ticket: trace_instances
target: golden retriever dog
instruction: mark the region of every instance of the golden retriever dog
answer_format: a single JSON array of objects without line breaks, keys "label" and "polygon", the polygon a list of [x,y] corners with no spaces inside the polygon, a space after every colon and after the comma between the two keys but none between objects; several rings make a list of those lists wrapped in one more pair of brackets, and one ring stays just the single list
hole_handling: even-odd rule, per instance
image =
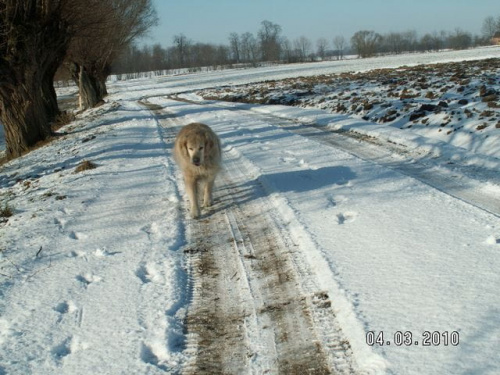
[{"label": "golden retriever dog", "polygon": [[198,202],[198,183],[204,183],[204,194],[203,207],[210,207],[212,204],[212,191],[215,178],[220,169],[221,161],[221,153],[220,140],[210,127],[204,124],[198,123],[192,123],[183,127],[177,135],[174,146],[174,157],[176,161],[183,173],[184,177],[187,195],[190,201],[191,213],[191,218],[198,218],[200,215],[200,210]]}]

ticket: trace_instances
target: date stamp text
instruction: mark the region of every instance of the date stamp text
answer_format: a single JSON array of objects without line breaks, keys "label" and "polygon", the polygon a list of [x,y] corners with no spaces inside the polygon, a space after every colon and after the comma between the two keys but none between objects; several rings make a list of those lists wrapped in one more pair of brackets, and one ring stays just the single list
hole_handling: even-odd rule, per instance
[{"label": "date stamp text", "polygon": [[392,334],[388,334],[383,331],[368,331],[366,334],[366,343],[370,346],[421,346],[425,347],[434,346],[458,346],[460,342],[459,332],[455,331],[442,331],[444,332],[436,331],[425,331],[419,334],[415,334],[410,331],[397,331]]}]

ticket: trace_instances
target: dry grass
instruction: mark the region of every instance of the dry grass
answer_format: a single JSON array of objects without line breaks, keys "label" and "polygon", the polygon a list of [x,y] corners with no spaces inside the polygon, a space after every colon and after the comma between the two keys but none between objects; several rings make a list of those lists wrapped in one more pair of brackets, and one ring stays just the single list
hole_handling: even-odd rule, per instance
[{"label": "dry grass", "polygon": [[84,171],[91,170],[97,168],[97,165],[94,163],[90,161],[86,160],[84,160],[76,167],[74,173],[79,173]]},{"label": "dry grass", "polygon": [[56,117],[55,121],[51,124],[51,128],[54,133],[62,127],[69,124],[70,123],[75,120],[75,115],[72,113],[67,111],[63,111]]},{"label": "dry grass", "polygon": [[151,103],[146,100],[142,100],[138,101],[138,103],[146,107],[151,111],[158,111],[163,109],[163,107],[159,105],[152,103]]},{"label": "dry grass", "polygon": [[8,218],[14,215],[14,211],[7,203],[0,207],[0,218]]}]

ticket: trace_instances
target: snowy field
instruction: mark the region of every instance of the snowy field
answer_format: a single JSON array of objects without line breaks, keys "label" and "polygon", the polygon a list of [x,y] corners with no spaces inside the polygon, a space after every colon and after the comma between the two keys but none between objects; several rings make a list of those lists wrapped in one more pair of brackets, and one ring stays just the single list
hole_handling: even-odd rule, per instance
[{"label": "snowy field", "polygon": [[[2,208],[7,204],[14,213],[0,225],[0,374],[130,374],[209,373],[203,349],[203,328],[191,327],[203,297],[206,274],[214,279],[221,273],[218,294],[211,301],[217,311],[239,311],[239,319],[220,320],[227,335],[211,339],[225,347],[209,363],[227,373],[285,373],[288,368],[303,369],[300,357],[318,358],[322,372],[369,374],[500,374],[498,351],[500,332],[500,203],[499,161],[497,151],[485,153],[479,142],[490,142],[488,148],[499,147],[499,128],[487,137],[470,138],[475,147],[459,146],[412,130],[381,125],[323,109],[232,103],[201,99],[198,90],[254,83],[259,81],[429,63],[500,57],[500,47],[464,51],[205,73],[111,83],[106,104],[78,115],[76,120],[61,130],[65,135],[46,146],[0,167],[0,189]],[[217,183],[216,205],[197,222],[189,219],[181,174],[172,160],[172,141],[180,126],[194,121],[209,124],[222,139],[225,168]],[[221,272],[202,267],[205,255],[196,255],[207,237],[214,257]],[[308,338],[303,351],[293,343],[294,329]],[[95,163],[96,169],[75,172],[84,159]],[[362,136],[354,138],[337,131],[353,128]],[[273,245],[264,251],[260,239],[267,238]],[[274,248],[279,248],[267,264],[263,261]],[[231,335],[242,335],[232,348]],[[272,278],[274,273],[284,276],[280,283]]]},{"label": "snowy field", "polygon": [[[199,93],[205,98],[235,102],[267,104],[280,104],[308,109],[321,109],[321,114],[310,110],[309,123],[327,125],[330,129],[354,131],[368,135],[372,129],[378,138],[384,131],[390,132],[393,141],[398,141],[393,128],[404,130],[411,129],[411,133],[421,137],[422,145],[416,140],[411,144],[404,143],[408,138],[405,131],[399,141],[413,148],[424,145],[423,140],[448,143],[457,148],[500,159],[500,149],[497,138],[500,127],[500,80],[500,59],[487,59],[482,60],[420,65],[395,69],[379,69],[361,73],[345,73],[338,75],[324,75],[312,77],[303,77],[203,90]],[[332,118],[324,117],[325,112],[334,113]],[[306,122],[307,111],[302,115]],[[340,115],[345,115],[345,122]]]}]

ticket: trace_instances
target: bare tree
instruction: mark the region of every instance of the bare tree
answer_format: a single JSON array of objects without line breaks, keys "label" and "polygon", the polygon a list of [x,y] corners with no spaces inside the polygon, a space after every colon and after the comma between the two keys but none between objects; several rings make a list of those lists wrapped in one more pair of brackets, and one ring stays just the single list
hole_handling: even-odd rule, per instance
[{"label": "bare tree", "polygon": [[70,25],[62,17],[68,4],[67,0],[0,0],[0,112],[5,134],[7,157],[12,158],[20,156],[36,143],[51,135],[50,123],[59,112],[53,85],[54,76],[65,55],[70,38]]},{"label": "bare tree", "polygon": [[224,65],[228,64],[229,60],[230,50],[227,46],[221,45],[220,45],[216,47],[215,60],[212,64],[215,68],[219,67],[223,67]]},{"label": "bare tree", "polygon": [[372,31],[363,30],[355,33],[351,39],[351,45],[357,52],[360,57],[364,58],[373,56],[376,53],[382,39],[381,35]]},{"label": "bare tree", "polygon": [[439,51],[442,47],[444,43],[442,36],[441,36],[436,32],[432,33],[434,34],[428,34],[430,33],[425,34],[420,40],[420,49],[424,51]]},{"label": "bare tree", "polygon": [[0,112],[5,131],[8,158],[20,156],[37,142],[51,135],[50,124],[59,112],[53,82],[54,76],[65,55],[69,56],[81,83],[85,73],[95,79],[99,95],[106,94],[104,81],[110,71],[110,65],[121,49],[137,36],[142,34],[149,27],[148,20],[156,19],[150,0],[107,0],[97,1],[75,0],[0,0],[0,52],[2,56],[0,60]]},{"label": "bare tree", "polygon": [[462,49],[466,49],[470,47],[472,43],[472,38],[471,34],[464,31],[458,28],[456,29],[455,29],[454,33],[450,33],[449,37],[448,38],[448,43],[450,48],[459,50]]},{"label": "bare tree", "polygon": [[238,34],[236,33],[231,33],[229,37],[230,47],[232,55],[232,57],[235,63],[239,63],[240,61],[240,48],[241,50],[240,43],[240,38]]},{"label": "bare tree", "polygon": [[154,44],[152,48],[151,55],[152,65],[150,69],[151,70],[159,70],[163,69],[166,65],[167,56],[166,55],[166,51],[162,48],[160,44]]},{"label": "bare tree", "polygon": [[403,52],[411,52],[416,50],[418,45],[417,33],[413,30],[412,30],[401,33],[392,32],[384,35],[381,40],[381,51],[390,53],[395,54],[399,54]]},{"label": "bare tree", "polygon": [[242,58],[244,62],[251,62],[255,65],[259,57],[259,51],[258,44],[256,39],[252,33],[247,32],[242,34],[240,40],[241,48],[241,52]]},{"label": "bare tree", "polygon": [[195,69],[201,67],[208,67],[210,66],[214,69],[227,64],[229,60],[229,47],[223,46],[218,46],[210,44],[202,43],[195,43],[190,46],[189,57],[191,61],[190,67]]},{"label": "bare tree", "polygon": [[497,31],[500,31],[500,26],[494,18],[493,16],[487,16],[483,22],[482,29],[481,28],[482,33],[485,38],[490,39],[494,36]]},{"label": "bare tree", "polygon": [[388,52],[396,54],[403,52],[404,48],[404,40],[402,35],[403,34],[399,33],[392,32],[388,34],[383,38],[384,44],[384,46],[387,51]]},{"label": "bare tree", "polygon": [[288,63],[293,63],[297,61],[297,58],[295,53],[289,40],[286,37],[282,39],[282,53],[284,61]]},{"label": "bare tree", "polygon": [[280,35],[282,30],[280,26],[269,21],[266,20],[261,23],[262,26],[258,34],[259,36],[263,61],[275,61],[279,60],[280,56],[281,43],[280,39]]},{"label": "bare tree", "polygon": [[311,51],[311,45],[312,47],[310,40],[305,37],[306,36],[302,36],[300,37],[294,41],[294,46],[299,60],[303,62],[306,61]]},{"label": "bare tree", "polygon": [[[153,52],[149,47],[145,46],[140,49],[135,45],[132,45],[124,49],[120,56],[113,64],[112,68],[113,72],[119,74],[137,72],[142,72],[151,70],[151,65],[156,69],[164,69],[169,62],[169,53],[158,45],[153,46]],[[157,66],[160,59],[156,59],[155,51],[157,48],[161,48],[161,66]],[[152,52],[154,56],[150,56]]]},{"label": "bare tree", "polygon": [[184,68],[189,67],[189,51],[192,43],[184,34],[174,35],[174,47],[175,53],[178,63],[178,67]]},{"label": "bare tree", "polygon": [[414,52],[417,48],[417,40],[418,40],[417,36],[417,32],[414,30],[409,30],[403,33],[402,32],[403,44],[403,49],[407,51]]},{"label": "bare tree", "polygon": [[[202,43],[196,43],[192,44],[190,43],[188,56],[189,58],[189,67],[193,68],[215,64],[216,56],[216,48],[210,44]],[[180,67],[186,67],[185,65]]]},{"label": "bare tree", "polygon": [[435,39],[431,34],[427,33],[420,40],[420,49],[423,51],[431,51],[436,50],[438,49],[435,43]]},{"label": "bare tree", "polygon": [[346,41],[344,37],[340,35],[341,36],[336,36],[333,41],[336,51],[337,55],[337,59],[340,60],[343,58],[344,50],[346,46]]},{"label": "bare tree", "polygon": [[92,4],[98,9],[87,9],[82,12],[75,27],[76,35],[72,40],[68,56],[72,73],[79,87],[81,108],[93,107],[107,95],[107,90],[105,82],[111,71],[111,66],[113,62],[119,55],[132,41],[146,33],[151,27],[157,23],[157,16],[152,4],[151,0],[104,0],[97,2],[88,2],[84,0],[74,0]]},{"label": "bare tree", "polygon": [[320,58],[324,60],[325,59],[328,47],[328,40],[324,38],[319,38],[321,39],[318,39],[316,44],[317,48],[317,54]]}]

